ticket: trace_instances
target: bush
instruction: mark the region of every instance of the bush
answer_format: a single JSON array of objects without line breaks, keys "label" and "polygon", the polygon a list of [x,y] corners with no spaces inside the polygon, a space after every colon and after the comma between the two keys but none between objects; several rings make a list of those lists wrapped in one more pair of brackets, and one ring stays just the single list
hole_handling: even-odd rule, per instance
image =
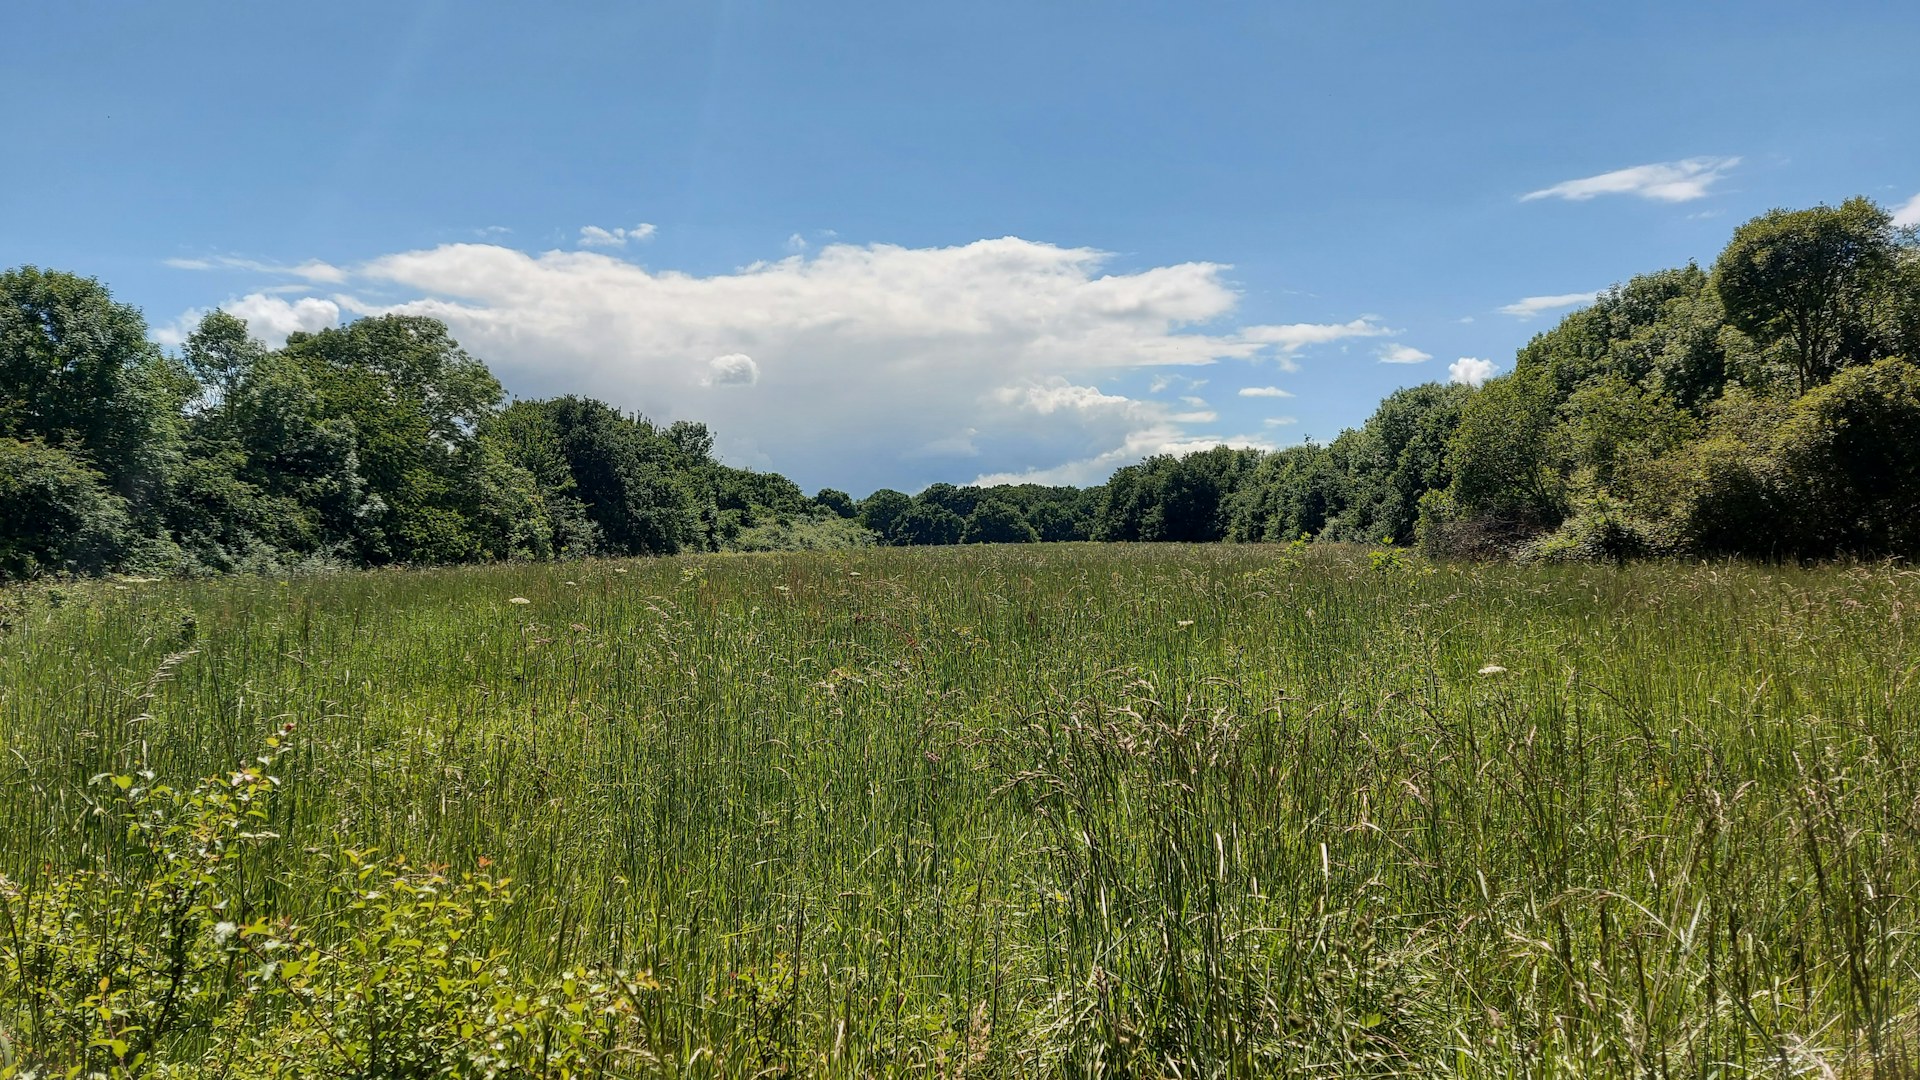
[{"label": "bush", "polygon": [[1790,504],[1800,519],[1803,553],[1820,556],[1842,553],[1920,555],[1920,367],[1898,358],[1844,371],[1796,401],[1777,434],[1776,452]]},{"label": "bush", "polygon": [[28,578],[43,573],[99,573],[118,567],[137,540],[124,500],[107,490],[100,475],[66,452],[37,440],[0,439],[0,580]]},{"label": "bush", "polygon": [[279,781],[267,772],[286,747],[289,724],[253,762],[182,791],[157,782],[151,771],[96,777],[95,809],[128,837],[127,848],[96,868],[27,884],[0,877],[0,1030],[11,1034],[0,1078],[22,1080],[52,1076],[200,1075],[193,1062],[207,1063],[207,1076],[292,1078],[354,1076],[471,1077],[625,1075],[659,1061],[650,1049],[658,1040],[644,1025],[647,997],[660,986],[650,975],[572,968],[550,978],[522,978],[509,970],[489,930],[513,903],[510,882],[480,873],[453,876],[349,847],[336,851],[324,907],[342,914],[327,937],[250,905],[243,883],[249,861],[271,859],[268,805]]}]

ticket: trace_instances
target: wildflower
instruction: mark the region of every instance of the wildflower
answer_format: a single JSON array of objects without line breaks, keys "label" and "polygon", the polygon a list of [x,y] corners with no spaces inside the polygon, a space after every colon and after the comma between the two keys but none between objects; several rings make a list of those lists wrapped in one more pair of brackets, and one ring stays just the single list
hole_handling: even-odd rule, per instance
[{"label": "wildflower", "polygon": [[528,598],[516,596],[509,598],[508,602],[517,605],[526,605],[532,603]]},{"label": "wildflower", "polygon": [[1188,619],[1177,620],[1177,627],[1182,629],[1194,625],[1195,620]]},{"label": "wildflower", "polygon": [[239,929],[236,923],[229,921],[220,921],[214,928],[213,935],[216,946],[223,946]]},{"label": "wildflower", "polygon": [[1508,669],[1500,665],[1489,663],[1481,668],[1477,673],[1483,676],[1494,675],[1505,673]]},{"label": "wildflower", "polygon": [[626,574],[628,571],[624,568],[614,568],[613,572],[617,574]]},{"label": "wildflower", "polygon": [[577,582],[570,580],[568,580],[563,583],[568,586],[576,586]]}]

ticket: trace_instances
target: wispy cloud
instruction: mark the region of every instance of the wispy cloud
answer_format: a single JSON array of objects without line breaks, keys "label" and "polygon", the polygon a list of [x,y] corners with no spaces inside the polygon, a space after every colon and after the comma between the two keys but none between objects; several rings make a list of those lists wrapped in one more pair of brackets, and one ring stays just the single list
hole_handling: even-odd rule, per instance
[{"label": "wispy cloud", "polygon": [[1449,382],[1475,387],[1482,385],[1495,374],[1496,366],[1492,361],[1473,357],[1461,357],[1449,365]]},{"label": "wispy cloud", "polygon": [[1238,396],[1249,398],[1292,398],[1293,394],[1281,388],[1272,386],[1252,386],[1238,389]]},{"label": "wispy cloud", "polygon": [[1678,161],[1640,165],[1564,182],[1522,195],[1521,201],[1555,198],[1571,201],[1585,201],[1602,195],[1629,195],[1660,202],[1684,202],[1706,197],[1711,187],[1741,161],[1740,157],[1695,157]]},{"label": "wispy cloud", "polygon": [[295,276],[310,282],[333,284],[344,282],[349,276],[348,271],[318,260],[310,260],[294,265],[282,265],[231,256],[213,256],[202,258],[171,258],[164,260],[164,265],[174,269],[194,271],[236,270],[280,276]]},{"label": "wispy cloud", "polygon": [[1584,305],[1592,302],[1598,295],[1598,291],[1526,297],[1498,309],[1501,313],[1523,319],[1530,318],[1545,312]]},{"label": "wispy cloud", "polygon": [[1368,315],[1348,322],[1324,324],[1309,323],[1253,325],[1242,329],[1236,339],[1247,344],[1272,348],[1273,357],[1284,371],[1297,371],[1296,355],[1308,346],[1322,345],[1349,339],[1390,336],[1398,332],[1379,323]]},{"label": "wispy cloud", "polygon": [[615,227],[610,229],[592,225],[584,226],[580,229],[578,243],[583,247],[623,248],[630,242],[643,242],[653,237],[658,230],[652,223],[642,223],[630,228]]},{"label": "wispy cloud", "polygon": [[1893,224],[1898,227],[1906,227],[1920,225],[1920,193],[1916,195],[1904,204],[1893,211]]},{"label": "wispy cloud", "polygon": [[1396,343],[1383,347],[1378,356],[1379,362],[1393,364],[1411,364],[1420,363],[1433,358],[1428,353],[1404,344]]}]

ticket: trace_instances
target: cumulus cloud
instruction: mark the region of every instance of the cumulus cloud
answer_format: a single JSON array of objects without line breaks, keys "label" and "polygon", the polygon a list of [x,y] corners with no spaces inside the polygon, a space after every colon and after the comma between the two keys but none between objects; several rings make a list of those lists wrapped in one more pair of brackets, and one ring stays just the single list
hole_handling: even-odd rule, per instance
[{"label": "cumulus cloud", "polygon": [[1524,319],[1530,318],[1546,312],[1589,304],[1598,297],[1598,290],[1585,292],[1527,297],[1498,309],[1501,313]]},{"label": "cumulus cloud", "polygon": [[1449,383],[1478,387],[1494,375],[1496,366],[1492,361],[1473,357],[1461,357],[1449,365]]},{"label": "cumulus cloud", "polygon": [[1420,363],[1432,358],[1430,354],[1404,344],[1395,343],[1383,347],[1378,356],[1379,362],[1393,364],[1411,364]]},{"label": "cumulus cloud", "polygon": [[759,381],[760,374],[759,367],[751,357],[741,353],[730,353],[715,357],[708,361],[700,383],[705,386],[753,386]]},{"label": "cumulus cloud", "polygon": [[578,244],[583,247],[624,248],[630,241],[643,242],[654,236],[657,231],[656,226],[650,223],[641,223],[630,228],[616,227],[610,229],[592,225],[583,226],[579,231]]},{"label": "cumulus cloud", "polygon": [[[308,296],[291,300],[264,292],[255,292],[223,302],[219,307],[247,322],[251,336],[275,348],[284,344],[287,337],[295,331],[313,332],[339,324],[342,306],[333,300]],[[155,327],[152,332],[153,339],[163,346],[178,347],[211,309],[195,308],[183,313],[170,323]]]},{"label": "cumulus cloud", "polygon": [[1898,227],[1920,226],[1920,194],[1917,194],[1892,212],[1893,224]]},{"label": "cumulus cloud", "polygon": [[1560,183],[1522,195],[1521,201],[1555,198],[1571,201],[1585,201],[1603,195],[1629,195],[1655,201],[1670,202],[1692,201],[1707,196],[1710,188],[1740,162],[1740,157],[1695,157],[1677,161],[1640,165]]},{"label": "cumulus cloud", "polygon": [[1239,397],[1256,398],[1292,398],[1293,394],[1281,388],[1273,386],[1251,386],[1242,388],[1237,391]]},{"label": "cumulus cloud", "polygon": [[[1216,432],[1212,410],[1126,396],[1112,388],[1130,370],[1170,376],[1223,360],[1291,362],[1310,348],[1393,333],[1377,319],[1237,327],[1230,319],[1239,299],[1219,264],[1194,262],[1115,272],[1106,253],[1008,237],[935,249],[830,242],[815,250],[708,276],[647,269],[607,254],[577,249],[529,253],[492,243],[455,244],[382,256],[353,269],[354,290],[324,300],[257,296],[288,307],[259,313],[279,328],[295,318],[397,312],[439,317],[521,397],[583,392],[662,421],[693,418],[712,425],[721,454],[737,465],[779,469],[803,483],[867,490],[973,475],[1019,475],[1093,481],[1145,454],[1218,444],[1264,445],[1263,436]],[[1175,376],[1189,391],[1205,380]]]}]

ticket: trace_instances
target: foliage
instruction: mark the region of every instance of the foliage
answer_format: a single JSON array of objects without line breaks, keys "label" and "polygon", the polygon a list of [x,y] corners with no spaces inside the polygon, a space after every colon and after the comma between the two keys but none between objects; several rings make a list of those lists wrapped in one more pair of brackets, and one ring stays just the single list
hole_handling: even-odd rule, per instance
[{"label": "foliage", "polygon": [[1018,506],[1003,498],[988,496],[977,503],[972,512],[967,518],[961,540],[965,543],[1031,543],[1039,541],[1038,534]]},{"label": "foliage", "polygon": [[1714,267],[1714,285],[1732,325],[1753,339],[1781,341],[1790,360],[1796,391],[1803,394],[1829,379],[1845,366],[1865,361],[1887,345],[1885,319],[1891,273],[1898,258],[1898,242],[1889,214],[1865,198],[1854,198],[1837,208],[1822,206],[1800,211],[1775,210],[1739,227]]},{"label": "foliage", "polygon": [[595,1075],[656,1063],[638,1012],[658,984],[649,976],[571,968],[538,983],[515,982],[488,930],[513,901],[508,882],[482,873],[459,876],[347,847],[329,855],[320,890],[331,924],[317,930],[266,912],[249,881],[270,873],[270,799],[281,781],[269,771],[287,748],[288,725],[253,762],[182,791],[159,782],[151,770],[95,777],[94,812],[124,830],[127,842],[107,866],[19,883],[0,875],[0,1018],[12,1033],[0,1077],[204,1075],[179,1069],[197,1058],[211,1075],[254,1077]]},{"label": "foliage", "polygon": [[27,578],[44,571],[60,573],[97,573],[118,566],[134,541],[134,531],[123,500],[106,489],[100,475],[67,452],[36,440],[0,439],[0,578]]},{"label": "foliage", "polygon": [[951,510],[932,502],[915,500],[894,522],[889,534],[894,543],[913,545],[949,545],[959,543],[965,530],[965,519]]}]

